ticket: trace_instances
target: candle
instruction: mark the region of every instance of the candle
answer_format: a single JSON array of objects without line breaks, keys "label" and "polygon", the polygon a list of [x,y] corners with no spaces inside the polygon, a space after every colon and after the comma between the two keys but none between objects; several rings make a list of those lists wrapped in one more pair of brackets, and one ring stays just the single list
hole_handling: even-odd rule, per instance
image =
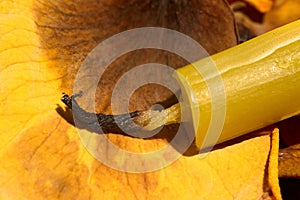
[{"label": "candle", "polygon": [[181,104],[181,112],[184,117],[188,118],[190,112],[196,137],[196,145],[201,148],[213,145],[242,135],[274,123],[300,113],[300,20],[289,24],[264,34],[246,42],[217,54],[181,68],[177,70],[175,75],[181,86],[184,96],[184,100]]},{"label": "candle", "polygon": [[239,45],[176,70],[174,75],[181,86],[181,91],[183,95],[183,101],[164,110],[160,111],[151,110],[116,116],[100,114],[95,115],[82,110],[74,99],[82,94],[76,94],[70,97],[64,93],[62,100],[71,110],[75,106],[77,121],[84,125],[81,127],[94,131],[100,127],[96,124],[100,123],[103,132],[130,132],[142,129],[153,130],[163,125],[184,122],[192,128],[187,131],[195,132],[196,144],[199,149],[208,147],[226,141],[274,123],[300,113],[300,20],[294,22],[264,34]]}]

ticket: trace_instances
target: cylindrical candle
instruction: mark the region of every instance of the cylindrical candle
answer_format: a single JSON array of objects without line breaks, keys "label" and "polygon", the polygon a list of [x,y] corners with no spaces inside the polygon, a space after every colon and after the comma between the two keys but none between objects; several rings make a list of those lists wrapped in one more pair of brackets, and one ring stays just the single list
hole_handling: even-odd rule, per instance
[{"label": "cylindrical candle", "polygon": [[225,141],[266,126],[292,116],[300,112],[300,20],[294,22],[269,32],[255,38],[237,46],[179,69],[177,70],[175,75],[182,87],[182,91],[185,97],[183,103],[181,103],[182,110],[182,114],[188,113],[188,107],[191,112],[194,130],[196,133],[196,145],[201,148]]}]

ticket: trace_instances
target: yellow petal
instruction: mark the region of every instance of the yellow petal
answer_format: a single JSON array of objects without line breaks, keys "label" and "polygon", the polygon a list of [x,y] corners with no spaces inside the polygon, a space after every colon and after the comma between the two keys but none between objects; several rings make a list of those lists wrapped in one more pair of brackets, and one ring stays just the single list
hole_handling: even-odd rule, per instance
[{"label": "yellow petal", "polygon": [[[270,148],[279,141],[271,142],[269,135],[259,137],[210,153],[202,159],[197,155],[188,157],[183,155],[173,164],[160,170],[148,173],[132,174],[118,171],[104,165],[90,155],[81,142],[76,129],[58,114],[56,110],[62,90],[61,86],[63,81],[64,72],[50,67],[67,61],[51,57],[57,49],[42,49],[39,35],[32,11],[32,1],[13,1],[7,0],[0,3],[1,14],[0,19],[1,32],[0,47],[0,77],[1,81],[0,90],[0,160],[0,199],[7,199],[148,199],[257,199],[263,195],[265,191],[263,187],[265,176],[265,167],[268,162]],[[122,141],[126,141],[123,145],[137,151],[139,146],[151,147],[161,147],[167,143],[161,139],[145,140],[120,136],[113,136]],[[271,184],[276,186],[276,181]],[[113,159],[123,159],[117,157]]]}]

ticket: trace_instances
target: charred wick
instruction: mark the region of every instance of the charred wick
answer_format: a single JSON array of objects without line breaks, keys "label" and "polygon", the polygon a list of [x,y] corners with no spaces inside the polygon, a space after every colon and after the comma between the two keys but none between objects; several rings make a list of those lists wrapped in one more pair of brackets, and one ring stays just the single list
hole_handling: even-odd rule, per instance
[{"label": "charred wick", "polygon": [[141,130],[141,127],[134,123],[134,117],[138,116],[142,112],[136,111],[128,114],[114,115],[108,115],[100,113],[99,114],[88,112],[81,108],[78,104],[75,98],[82,96],[83,92],[82,91],[78,93],[71,96],[67,95],[68,94],[63,93],[61,100],[68,108],[72,110],[73,116],[74,121],[77,128],[82,128],[99,134],[104,133],[115,133],[124,134]]}]

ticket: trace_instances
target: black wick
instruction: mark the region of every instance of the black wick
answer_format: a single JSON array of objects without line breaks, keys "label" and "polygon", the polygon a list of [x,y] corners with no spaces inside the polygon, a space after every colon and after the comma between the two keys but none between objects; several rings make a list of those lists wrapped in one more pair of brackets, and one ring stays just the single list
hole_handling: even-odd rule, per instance
[{"label": "black wick", "polygon": [[88,112],[82,109],[78,104],[75,98],[82,96],[83,92],[81,90],[80,92],[71,96],[67,95],[68,94],[63,93],[61,100],[66,106],[72,110],[74,120],[76,127],[86,129],[93,132],[100,133],[127,133],[136,131],[141,129],[141,127],[134,123],[133,118],[139,115],[142,112],[137,111],[126,114],[116,115],[108,115],[99,113],[99,114]]}]

